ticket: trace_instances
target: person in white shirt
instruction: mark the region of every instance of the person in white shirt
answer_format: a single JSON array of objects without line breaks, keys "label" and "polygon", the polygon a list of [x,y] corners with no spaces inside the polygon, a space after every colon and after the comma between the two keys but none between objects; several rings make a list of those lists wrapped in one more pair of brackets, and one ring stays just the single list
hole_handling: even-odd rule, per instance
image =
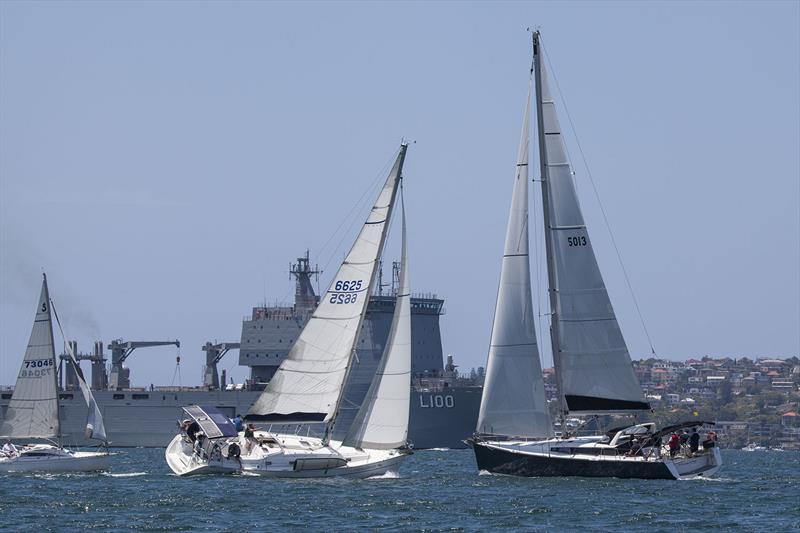
[{"label": "person in white shirt", "polygon": [[18,455],[18,450],[10,440],[7,440],[2,448],[2,453],[8,457],[14,457]]}]

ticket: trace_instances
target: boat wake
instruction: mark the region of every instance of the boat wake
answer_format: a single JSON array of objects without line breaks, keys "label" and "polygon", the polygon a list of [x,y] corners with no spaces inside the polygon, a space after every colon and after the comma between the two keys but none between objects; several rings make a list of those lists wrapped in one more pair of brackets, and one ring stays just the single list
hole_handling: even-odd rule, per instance
[{"label": "boat wake", "polygon": [[122,478],[135,477],[147,475],[147,472],[143,472],[117,473],[103,472],[103,475],[106,476],[116,478]]},{"label": "boat wake", "polygon": [[439,452],[446,451],[450,451],[450,448],[442,447],[444,448],[428,448],[424,450],[420,450],[423,451],[434,451]]},{"label": "boat wake", "polygon": [[713,482],[735,483],[737,480],[732,478],[718,477],[706,477],[698,476],[700,477],[686,478],[679,480],[682,481],[692,481]]},{"label": "boat wake", "polygon": [[385,479],[397,479],[401,478],[401,477],[398,471],[388,471],[379,475],[373,476],[366,478],[370,480]]}]

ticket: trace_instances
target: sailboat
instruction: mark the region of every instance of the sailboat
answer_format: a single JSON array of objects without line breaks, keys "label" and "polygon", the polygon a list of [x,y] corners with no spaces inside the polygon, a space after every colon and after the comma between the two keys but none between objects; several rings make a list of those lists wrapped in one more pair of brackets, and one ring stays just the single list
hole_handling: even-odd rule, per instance
[{"label": "sailboat", "polygon": [[[577,436],[570,433],[566,416],[596,417],[601,415],[642,414],[650,410],[632,368],[630,356],[595,257],[577,195],[541,53],[539,31],[533,33],[533,59],[507,230],[481,406],[475,435],[471,440],[479,470],[490,473],[523,476],[571,476],[678,479],[712,475],[722,466],[718,447],[710,447],[701,453],[680,453],[670,456],[660,443],[674,431],[705,424],[697,420],[658,430],[652,422],[615,428],[603,435]],[[536,315],[532,304],[528,234],[528,164],[531,93],[535,96],[550,310],[550,332],[556,379],[560,432],[556,432],[547,402],[534,326]]]},{"label": "sailboat", "polygon": [[[0,425],[0,438],[7,440],[0,455],[0,472],[65,472],[106,470],[109,466],[109,454],[105,451],[73,451],[62,446],[59,419],[58,382],[52,325],[51,303],[45,274],[32,331],[12,397],[4,419]],[[77,370],[80,386],[89,409],[86,428],[86,436],[105,443],[106,437],[102,416],[67,342],[70,355],[69,361]],[[51,442],[20,445],[14,445],[11,441],[22,439],[37,439]]]},{"label": "sailboat", "polygon": [[[237,431],[229,419],[212,407],[192,406],[184,408],[185,419],[181,431],[168,445],[165,454],[168,465],[178,475],[237,472],[284,478],[346,477],[361,478],[374,477],[396,471],[401,461],[411,453],[407,441],[410,395],[411,339],[410,287],[409,283],[405,213],[402,207],[402,251],[399,290],[390,332],[379,364],[364,401],[342,441],[332,440],[345,385],[373,286],[398,192],[402,190],[402,169],[408,144],[402,144],[395,162],[357,238],[316,309],[272,379],[245,417],[247,424],[268,424],[267,429]],[[271,431],[272,424],[284,427],[292,424],[319,427],[322,437]]]}]

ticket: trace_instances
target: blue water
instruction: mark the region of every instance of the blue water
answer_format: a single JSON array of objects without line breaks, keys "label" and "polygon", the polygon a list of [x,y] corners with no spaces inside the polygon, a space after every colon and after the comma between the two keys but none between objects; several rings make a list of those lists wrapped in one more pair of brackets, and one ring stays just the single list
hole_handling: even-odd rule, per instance
[{"label": "blue water", "polygon": [[488,531],[501,529],[527,531],[645,531],[649,533],[685,531],[800,531],[800,453],[722,451],[725,465],[715,480],[666,481],[566,478],[518,478],[477,475],[471,450],[417,452],[403,464],[398,478],[362,480],[272,480],[248,476],[176,478],[165,464],[162,450],[138,449],[123,451],[113,457],[112,474],[0,475],[0,531],[232,531],[271,530],[360,531],[381,529],[393,531]]}]

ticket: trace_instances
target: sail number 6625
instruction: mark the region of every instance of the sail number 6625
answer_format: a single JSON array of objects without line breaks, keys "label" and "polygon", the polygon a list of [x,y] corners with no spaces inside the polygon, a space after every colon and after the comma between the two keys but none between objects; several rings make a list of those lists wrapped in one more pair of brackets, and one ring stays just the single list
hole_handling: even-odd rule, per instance
[{"label": "sail number 6625", "polygon": [[351,292],[360,291],[362,287],[362,280],[343,281],[341,280],[335,283],[335,289],[338,293],[339,291],[346,292],[350,291]]}]

